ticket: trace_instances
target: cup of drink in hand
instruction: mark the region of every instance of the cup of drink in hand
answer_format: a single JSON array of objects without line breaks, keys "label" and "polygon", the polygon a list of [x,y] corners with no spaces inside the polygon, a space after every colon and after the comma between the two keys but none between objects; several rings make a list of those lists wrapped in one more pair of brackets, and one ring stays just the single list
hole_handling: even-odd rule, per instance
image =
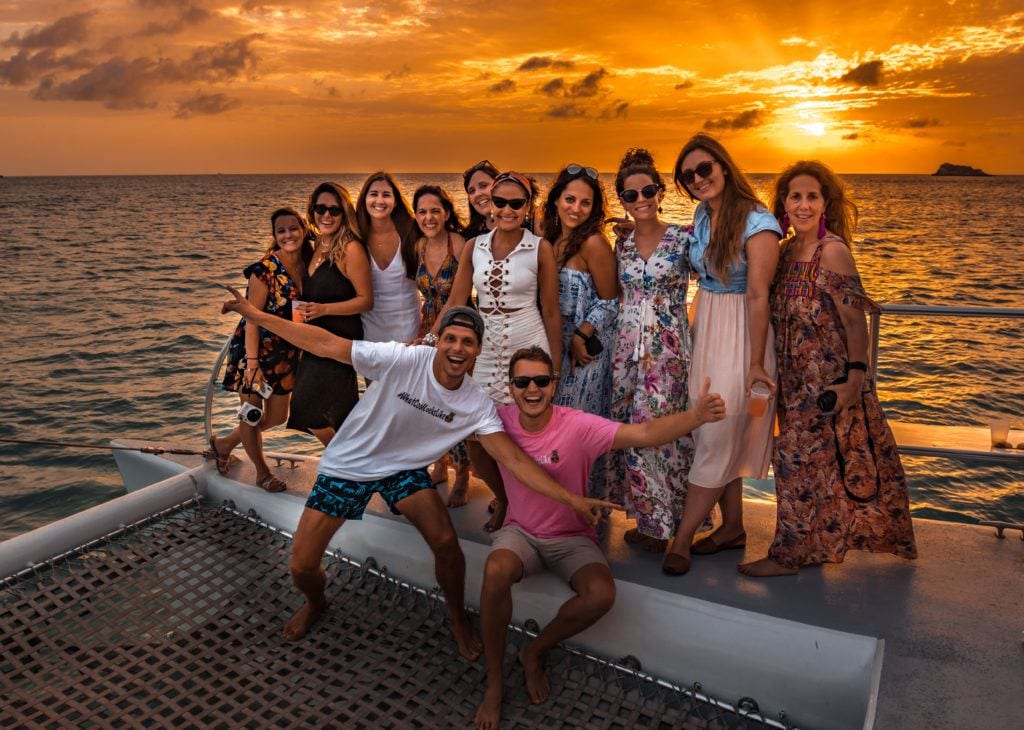
[{"label": "cup of drink in hand", "polygon": [[304,314],[302,310],[306,303],[299,300],[292,300],[292,321],[301,323],[305,321]]},{"label": "cup of drink in hand", "polygon": [[765,383],[758,381],[751,386],[748,402],[748,412],[751,417],[761,417],[765,415],[771,394],[770,388]]}]

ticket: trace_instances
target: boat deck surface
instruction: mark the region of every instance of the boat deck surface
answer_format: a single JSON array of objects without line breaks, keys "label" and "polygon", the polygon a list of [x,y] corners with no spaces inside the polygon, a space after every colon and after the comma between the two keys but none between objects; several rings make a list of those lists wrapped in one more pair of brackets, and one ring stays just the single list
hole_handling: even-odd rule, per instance
[{"label": "boat deck surface", "polygon": [[[774,534],[775,504],[746,500],[747,548],[695,558],[691,572],[683,577],[666,577],[660,570],[660,557],[639,551],[621,539],[631,522],[617,512],[600,537],[616,578],[713,602],[803,623],[885,639],[885,650],[875,728],[1020,728],[1024,710],[1024,539],[1012,530],[999,540],[992,528],[919,519],[914,520],[919,558],[911,562],[888,555],[850,552],[843,564],[808,567],[795,576],[760,579],[747,578],[736,571],[736,564],[764,556]],[[450,513],[460,537],[488,545],[489,537],[483,529],[490,492],[475,478],[471,483],[469,504]],[[301,496],[309,493],[318,461],[311,459],[273,469],[289,486],[288,493]],[[233,466],[229,477],[252,485],[255,471],[244,459]],[[369,507],[376,515],[399,520],[377,499]],[[176,457],[188,466],[198,465],[195,457]]]}]

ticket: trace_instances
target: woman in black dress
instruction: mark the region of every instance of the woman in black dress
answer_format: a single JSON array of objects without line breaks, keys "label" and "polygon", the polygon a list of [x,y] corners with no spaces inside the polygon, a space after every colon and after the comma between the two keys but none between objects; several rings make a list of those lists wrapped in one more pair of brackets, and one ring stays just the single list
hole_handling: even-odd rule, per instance
[{"label": "woman in black dress", "polygon": [[[315,189],[309,200],[307,214],[317,236],[315,251],[309,263],[303,285],[303,303],[296,308],[300,320],[319,326],[338,336],[350,339],[362,339],[363,335],[360,313],[373,309],[373,298],[369,260],[361,242],[354,209],[347,191],[336,183],[324,182]],[[288,428],[310,432],[326,446],[358,400],[356,373],[350,365],[305,352],[302,356],[293,392]]]}]

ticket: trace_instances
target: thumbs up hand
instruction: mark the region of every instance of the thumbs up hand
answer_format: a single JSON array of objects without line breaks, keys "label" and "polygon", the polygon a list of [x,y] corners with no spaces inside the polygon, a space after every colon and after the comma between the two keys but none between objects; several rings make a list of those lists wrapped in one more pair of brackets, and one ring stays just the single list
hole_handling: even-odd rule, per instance
[{"label": "thumbs up hand", "polygon": [[725,418],[726,414],[726,408],[725,403],[721,396],[717,393],[710,393],[711,382],[709,377],[705,377],[701,392],[694,409],[696,415],[702,424],[712,422],[719,421]]}]

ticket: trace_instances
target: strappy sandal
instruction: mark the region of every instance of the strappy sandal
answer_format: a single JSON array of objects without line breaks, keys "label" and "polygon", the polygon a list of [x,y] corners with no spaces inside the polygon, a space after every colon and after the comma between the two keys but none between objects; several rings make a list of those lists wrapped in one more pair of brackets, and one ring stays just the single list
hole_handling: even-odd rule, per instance
[{"label": "strappy sandal", "polygon": [[731,540],[720,544],[713,539],[713,535],[710,535],[698,541],[691,546],[691,553],[698,555],[711,555],[725,550],[742,549],[746,548],[746,533],[744,531]]},{"label": "strappy sandal", "polygon": [[268,474],[258,481],[257,485],[266,491],[273,493],[285,491],[287,488],[287,484],[282,480],[272,474]]},{"label": "strappy sandal", "polygon": [[211,454],[215,458],[217,472],[223,475],[227,475],[230,469],[233,457],[230,453],[226,454],[220,453],[216,447],[216,435],[210,437],[209,443]]}]

